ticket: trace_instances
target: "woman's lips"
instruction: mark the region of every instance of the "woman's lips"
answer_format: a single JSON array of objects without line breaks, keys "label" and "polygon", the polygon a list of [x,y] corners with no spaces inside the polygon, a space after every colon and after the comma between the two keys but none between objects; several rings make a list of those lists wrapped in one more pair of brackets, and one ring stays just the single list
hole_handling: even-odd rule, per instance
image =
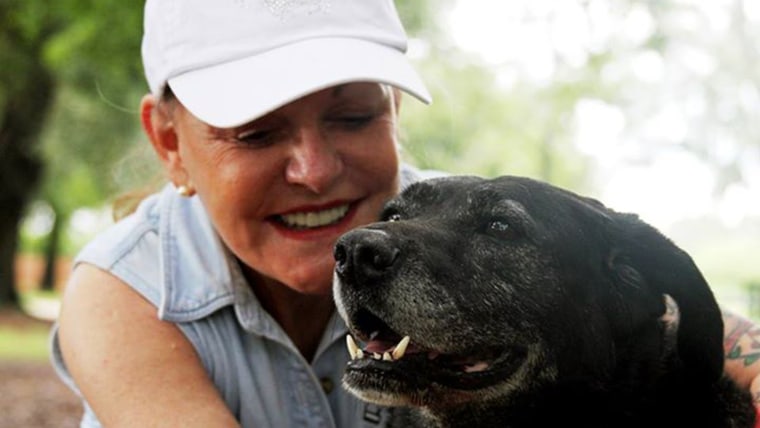
[{"label": "woman's lips", "polygon": [[291,214],[284,214],[279,216],[279,221],[288,227],[296,229],[302,229],[315,228],[327,226],[340,221],[346,214],[349,210],[350,204],[342,204],[329,209],[296,212]]},{"label": "woman's lips", "polygon": [[340,202],[318,207],[304,207],[270,217],[271,223],[279,232],[289,237],[294,238],[308,239],[320,235],[333,233],[337,230],[341,230],[345,229],[355,215],[358,205],[358,201],[352,202]]}]

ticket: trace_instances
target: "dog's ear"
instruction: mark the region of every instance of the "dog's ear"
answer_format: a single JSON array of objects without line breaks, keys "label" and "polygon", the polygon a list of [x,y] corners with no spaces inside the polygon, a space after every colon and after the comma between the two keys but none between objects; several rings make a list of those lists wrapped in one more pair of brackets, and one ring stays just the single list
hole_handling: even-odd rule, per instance
[{"label": "dog's ear", "polygon": [[619,254],[614,257],[612,268],[619,273],[630,276],[632,272],[646,289],[653,295],[670,295],[677,302],[680,312],[680,319],[677,342],[678,354],[684,366],[691,376],[698,376],[702,378],[717,379],[723,372],[724,359],[722,342],[723,334],[723,324],[720,309],[705,279],[689,255],[653,227],[640,220],[635,214],[618,214],[615,219],[619,226],[617,240]]}]

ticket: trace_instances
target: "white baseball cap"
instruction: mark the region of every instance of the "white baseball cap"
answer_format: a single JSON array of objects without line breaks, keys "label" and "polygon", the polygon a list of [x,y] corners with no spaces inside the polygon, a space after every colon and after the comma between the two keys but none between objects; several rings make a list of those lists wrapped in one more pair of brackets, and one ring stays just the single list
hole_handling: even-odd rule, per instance
[{"label": "white baseball cap", "polygon": [[218,127],[232,127],[246,123],[298,98],[322,89],[348,82],[367,81],[385,83],[400,88],[426,103],[431,100],[428,90],[406,57],[407,38],[392,0],[147,0],[145,5],[142,50],[144,68],[151,93],[159,95],[166,84],[189,111],[208,124]]}]

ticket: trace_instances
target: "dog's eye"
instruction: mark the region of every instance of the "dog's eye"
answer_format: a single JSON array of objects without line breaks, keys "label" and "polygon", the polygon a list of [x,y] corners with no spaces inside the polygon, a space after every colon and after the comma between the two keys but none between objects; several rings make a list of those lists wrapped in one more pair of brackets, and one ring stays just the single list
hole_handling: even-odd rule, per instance
[{"label": "dog's eye", "polygon": [[490,235],[499,238],[511,238],[515,237],[517,233],[517,229],[507,221],[502,219],[496,219],[490,221],[487,226],[486,232]]},{"label": "dog's eye", "polygon": [[386,217],[386,221],[391,222],[395,222],[401,220],[401,215],[397,213],[392,213],[394,214],[391,214]]}]

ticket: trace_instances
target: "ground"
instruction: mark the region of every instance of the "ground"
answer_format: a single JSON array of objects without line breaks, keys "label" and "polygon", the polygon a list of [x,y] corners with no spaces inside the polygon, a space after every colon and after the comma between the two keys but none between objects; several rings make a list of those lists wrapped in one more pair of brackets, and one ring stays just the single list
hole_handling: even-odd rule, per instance
[{"label": "ground", "polygon": [[[79,400],[57,377],[48,361],[0,361],[0,428],[22,427],[45,428],[78,428],[82,410]],[[15,311],[0,310],[0,325],[17,327],[21,329],[34,325],[49,324],[49,322],[35,319]]]}]

